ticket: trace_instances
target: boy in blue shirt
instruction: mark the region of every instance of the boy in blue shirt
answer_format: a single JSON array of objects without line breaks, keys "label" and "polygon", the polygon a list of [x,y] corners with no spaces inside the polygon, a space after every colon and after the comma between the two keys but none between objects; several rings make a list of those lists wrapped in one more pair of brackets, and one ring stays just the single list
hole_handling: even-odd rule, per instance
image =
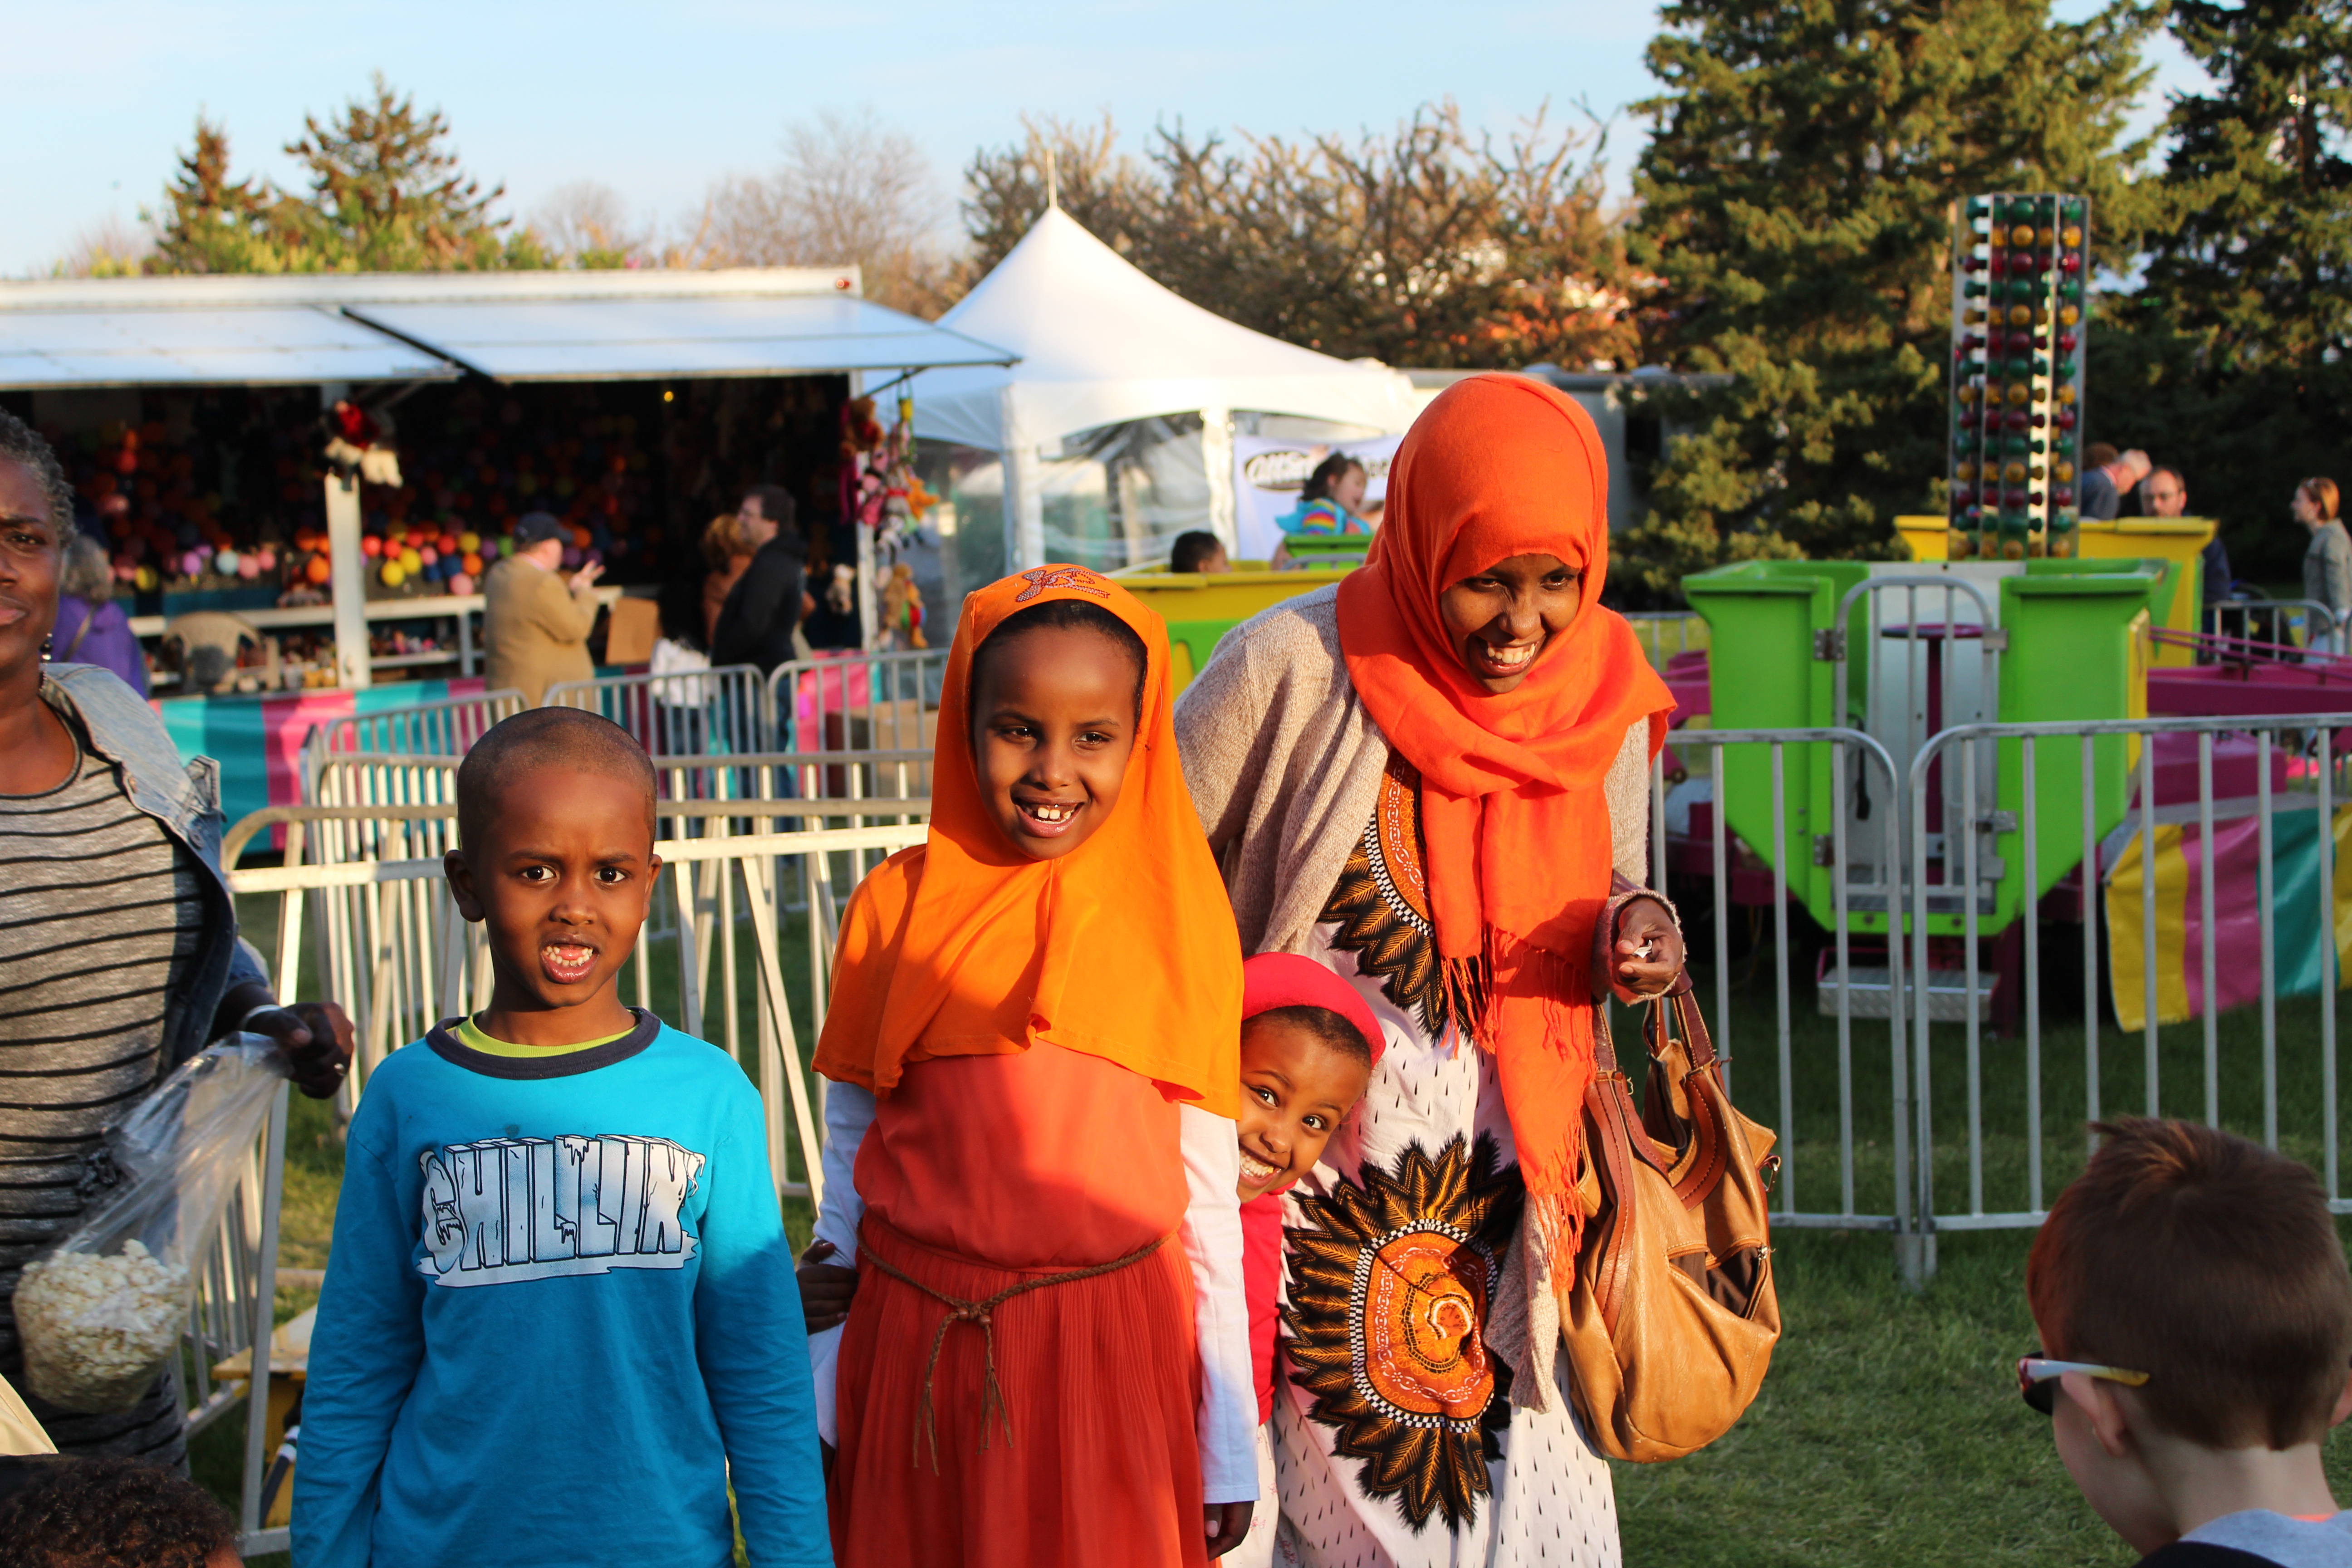
[{"label": "boy in blue shirt", "polygon": [[348,1160],[309,1370],[293,1513],[293,1551],[304,1568],[634,1565],[721,1568],[732,1561],[729,1481],[756,1568],[831,1563],[803,1318],[773,1190],[759,1097],[730,1058],[619,1002],[615,980],[646,916],[655,879],[653,768],[621,728],[579,710],[542,707],[500,722],[471,750],[457,775],[461,847],[446,863],[459,912],[487,924],[495,984],[489,1006],[393,1054],[372,1075],[349,1131]]}]

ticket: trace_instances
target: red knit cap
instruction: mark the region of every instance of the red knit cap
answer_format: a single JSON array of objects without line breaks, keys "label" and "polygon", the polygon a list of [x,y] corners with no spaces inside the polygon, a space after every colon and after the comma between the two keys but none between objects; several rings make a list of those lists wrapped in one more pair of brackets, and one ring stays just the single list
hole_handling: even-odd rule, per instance
[{"label": "red knit cap", "polygon": [[1371,1008],[1356,988],[1327,966],[1298,954],[1268,952],[1247,959],[1243,965],[1244,996],[1242,1014],[1244,1020],[1275,1009],[1291,1006],[1316,1006],[1336,1013],[1354,1026],[1366,1040],[1373,1064],[1378,1065],[1385,1047],[1384,1036]]}]

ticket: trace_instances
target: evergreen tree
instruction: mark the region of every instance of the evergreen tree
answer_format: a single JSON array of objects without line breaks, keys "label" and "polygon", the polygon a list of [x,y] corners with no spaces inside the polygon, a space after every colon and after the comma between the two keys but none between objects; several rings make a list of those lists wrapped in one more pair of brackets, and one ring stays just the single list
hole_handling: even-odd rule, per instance
[{"label": "evergreen tree", "polygon": [[159,239],[146,265],[149,271],[171,273],[227,273],[278,272],[293,269],[299,222],[288,209],[297,204],[257,180],[233,181],[230,177],[230,145],[225,128],[198,115],[193,149],[180,155],[178,170],[165,192],[167,208],[158,223]]},{"label": "evergreen tree", "polygon": [[327,268],[368,271],[434,270],[545,266],[549,261],[528,229],[509,234],[509,221],[490,216],[488,209],[503,194],[502,184],[483,193],[447,144],[448,122],[441,111],[418,112],[412,96],[397,94],[379,71],[373,79],[373,101],[354,100],[329,122],[306,115],[305,134],[284,149],[309,172],[307,238]]},{"label": "evergreen tree", "polygon": [[1775,555],[1887,556],[1896,551],[1893,516],[1942,508],[1949,322],[1949,247],[1957,200],[1995,189],[2087,192],[2104,258],[2128,257],[2143,203],[2123,178],[2146,144],[2118,149],[2124,112],[2147,79],[2137,52],[2153,18],[2130,0],[2117,0],[2081,25],[2053,24],[2045,0],[1673,0],[1647,59],[1668,92],[1635,107],[1656,129],[1637,166],[1634,258],[1660,278],[1645,324],[1650,352],[1683,369],[1728,374],[1707,391],[1657,400],[1675,436],[1652,478],[1650,518],[1625,544],[1638,588],[1664,596],[1689,572],[1725,559]]},{"label": "evergreen tree", "polygon": [[180,155],[150,270],[163,272],[394,271],[544,267],[552,262],[535,236],[488,212],[504,188],[482,192],[447,144],[448,122],[440,112],[419,113],[410,97],[396,94],[379,72],[373,81],[373,100],[354,100],[327,123],[306,116],[306,135],[285,148],[310,174],[308,195],[295,195],[258,179],[231,180],[228,137],[222,127],[199,116],[193,149]]},{"label": "evergreen tree", "polygon": [[2242,0],[2226,6],[2208,0],[2176,0],[2169,23],[2174,35],[2216,84],[2214,92],[2177,97],[2166,125],[2174,139],[2163,178],[2168,219],[2152,234],[2143,300],[2148,315],[2203,341],[2210,368],[2219,373],[2272,363],[2313,366],[2352,347],[2352,164],[2343,154],[2352,126],[2352,0]]}]

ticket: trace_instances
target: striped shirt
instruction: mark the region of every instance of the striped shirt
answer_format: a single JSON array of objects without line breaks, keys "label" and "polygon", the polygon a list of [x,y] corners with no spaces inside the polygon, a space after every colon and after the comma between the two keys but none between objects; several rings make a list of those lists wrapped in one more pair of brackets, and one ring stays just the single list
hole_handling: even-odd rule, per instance
[{"label": "striped shirt", "polygon": [[[78,1190],[88,1156],[172,1066],[160,1060],[166,1005],[190,984],[205,918],[202,869],[160,823],[134,807],[112,765],[89,752],[77,734],[79,759],[71,777],[53,790],[37,795],[0,795],[0,1301],[12,1296],[23,1264],[73,1228],[87,1202]],[[167,1386],[130,1414],[65,1417],[37,1407],[59,1446],[163,1455],[152,1436],[176,1453],[178,1417]],[[0,1368],[21,1384],[14,1315],[0,1310]]]}]

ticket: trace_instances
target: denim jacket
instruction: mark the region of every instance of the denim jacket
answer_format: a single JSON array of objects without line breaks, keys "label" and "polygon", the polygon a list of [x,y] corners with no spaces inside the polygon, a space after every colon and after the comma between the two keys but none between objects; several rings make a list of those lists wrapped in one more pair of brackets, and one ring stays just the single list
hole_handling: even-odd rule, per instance
[{"label": "denim jacket", "polygon": [[156,819],[202,865],[206,917],[191,984],[167,1004],[163,1040],[164,1060],[174,1067],[205,1047],[221,1000],[238,984],[268,981],[259,955],[237,935],[234,900],[218,861],[224,827],[216,763],[206,756],[184,764],[157,712],[110,670],[89,665],[57,664],[47,667],[40,697],[78,728],[93,753],[119,766],[123,791],[133,807]]}]

